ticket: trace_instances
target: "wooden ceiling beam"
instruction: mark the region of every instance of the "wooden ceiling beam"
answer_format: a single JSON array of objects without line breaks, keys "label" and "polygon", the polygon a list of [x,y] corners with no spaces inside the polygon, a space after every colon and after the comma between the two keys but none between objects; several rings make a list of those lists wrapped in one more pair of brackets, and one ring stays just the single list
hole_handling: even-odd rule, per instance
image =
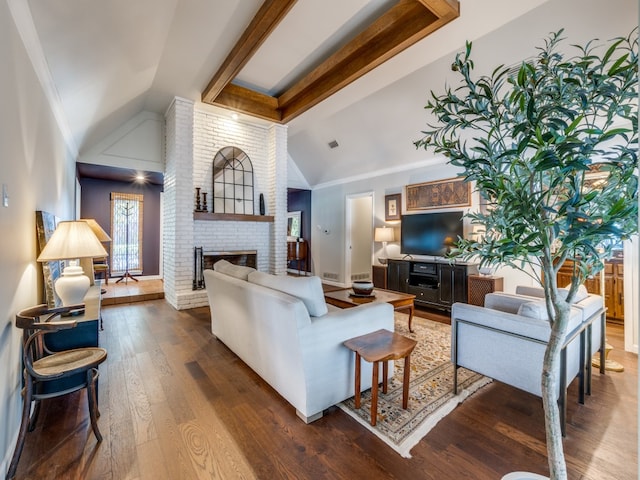
[{"label": "wooden ceiling beam", "polygon": [[202,93],[202,102],[211,103],[221,92],[238,74],[272,32],[287,14],[297,0],[265,0],[257,13],[241,37]]},{"label": "wooden ceiling beam", "polygon": [[416,0],[419,2],[441,19],[449,18],[453,19],[459,16],[459,5],[457,0]]},{"label": "wooden ceiling beam", "polygon": [[433,24],[439,20],[418,2],[412,0],[400,2],[390,9],[364,31],[328,59],[316,69],[279,97],[279,106],[282,110],[283,122],[287,122],[311,108],[421,39],[434,30]]},{"label": "wooden ceiling beam", "polygon": [[[224,85],[216,96],[208,95],[208,101],[203,93],[203,102],[209,103],[236,110],[270,120],[286,123],[306,111],[397,54],[459,16],[459,3],[455,0],[399,0],[365,29],[277,98],[253,91],[230,83],[231,79]],[[210,84],[218,77],[222,77],[218,72]]]},{"label": "wooden ceiling beam", "polygon": [[225,108],[244,113],[260,118],[280,123],[282,122],[281,112],[278,107],[278,100],[271,96],[234,84],[228,84],[216,98],[214,102],[208,102],[216,105]]}]

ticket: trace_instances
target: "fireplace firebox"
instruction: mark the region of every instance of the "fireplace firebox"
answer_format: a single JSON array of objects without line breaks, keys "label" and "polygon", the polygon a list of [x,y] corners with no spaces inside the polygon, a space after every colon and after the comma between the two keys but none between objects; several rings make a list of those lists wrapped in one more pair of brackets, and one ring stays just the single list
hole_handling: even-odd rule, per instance
[{"label": "fireplace firebox", "polygon": [[197,290],[205,288],[203,271],[206,269],[212,269],[214,264],[218,261],[224,259],[235,265],[248,266],[253,268],[257,268],[257,250],[229,251],[204,251],[203,247],[194,247],[194,261],[193,290]]}]

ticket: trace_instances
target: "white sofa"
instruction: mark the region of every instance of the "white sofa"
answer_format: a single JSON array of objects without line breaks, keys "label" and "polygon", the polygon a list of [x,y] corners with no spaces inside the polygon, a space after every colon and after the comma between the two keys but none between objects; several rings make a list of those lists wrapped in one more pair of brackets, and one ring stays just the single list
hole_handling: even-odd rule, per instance
[{"label": "white sofa", "polygon": [[[452,306],[452,358],[455,368],[464,367],[541,397],[541,378],[543,359],[550,333],[550,329],[544,299],[539,297],[540,291],[529,287],[518,287],[517,294],[493,293],[485,295],[485,307],[457,303]],[[591,343],[602,347],[604,312],[602,297],[584,293],[572,307],[561,367],[556,373],[560,379],[557,394],[564,429],[566,402],[566,387],[578,376],[580,380],[579,401],[584,403],[584,392],[590,393],[590,355],[597,347],[591,348]],[[454,374],[454,388],[457,388],[457,376]],[[565,370],[565,376],[561,375],[561,370]]]},{"label": "white sofa", "polygon": [[[316,277],[292,277],[271,275],[246,267],[239,267],[223,261],[215,263],[214,270],[205,270],[204,275],[211,313],[211,332],[268,383],[294,407],[298,416],[307,423],[320,418],[325,409],[354,395],[354,354],[342,344],[345,340],[381,329],[394,330],[393,306],[386,303],[372,303],[348,309],[340,309],[326,305],[320,279]],[[362,362],[362,391],[371,387],[371,363]],[[389,362],[389,376],[393,371],[393,362]]]}]

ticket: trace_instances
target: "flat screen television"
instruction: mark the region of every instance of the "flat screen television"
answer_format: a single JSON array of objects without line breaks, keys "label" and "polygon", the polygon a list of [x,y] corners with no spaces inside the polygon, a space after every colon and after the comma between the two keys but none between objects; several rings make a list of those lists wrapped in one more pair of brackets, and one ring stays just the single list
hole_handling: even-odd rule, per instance
[{"label": "flat screen television", "polygon": [[401,221],[401,254],[410,255],[444,256],[458,238],[463,236],[463,211],[454,211],[452,212],[445,212],[403,215]]}]

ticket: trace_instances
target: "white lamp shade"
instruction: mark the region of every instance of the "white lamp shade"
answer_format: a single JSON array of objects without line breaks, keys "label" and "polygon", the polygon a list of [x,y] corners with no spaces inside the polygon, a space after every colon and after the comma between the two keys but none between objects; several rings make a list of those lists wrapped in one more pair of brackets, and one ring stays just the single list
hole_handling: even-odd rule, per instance
[{"label": "white lamp shade", "polygon": [[70,259],[103,257],[108,256],[107,252],[91,229],[88,223],[84,221],[64,221],[59,223],[56,229],[37,259],[40,262]]},{"label": "white lamp shade", "polygon": [[[84,258],[104,257],[108,255],[98,238],[86,221],[65,221],[60,223],[36,260],[40,262]],[[61,277],[56,280],[54,287],[64,306],[74,305],[82,303],[90,285],[90,279],[84,275],[83,269],[74,260],[65,267]]]},{"label": "white lamp shade", "polygon": [[98,223],[95,219],[81,219],[81,221],[88,223],[93,232],[96,236],[100,242],[107,242],[112,241],[110,237]]},{"label": "white lamp shade", "polygon": [[375,228],[374,241],[379,242],[394,242],[394,228],[382,228]]}]

